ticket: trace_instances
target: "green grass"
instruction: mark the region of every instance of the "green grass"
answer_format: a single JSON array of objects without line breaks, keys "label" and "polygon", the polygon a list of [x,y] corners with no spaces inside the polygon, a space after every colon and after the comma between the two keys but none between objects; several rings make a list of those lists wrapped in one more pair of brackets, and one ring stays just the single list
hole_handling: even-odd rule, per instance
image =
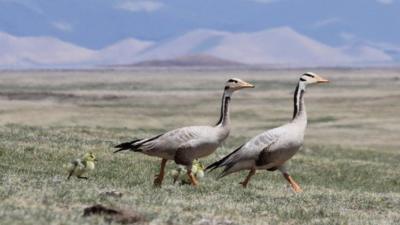
[{"label": "green grass", "polygon": [[[158,168],[158,160],[137,154],[111,154],[112,143],[117,143],[118,137],[128,136],[131,130],[109,130],[100,127],[95,129],[82,127],[78,128],[66,127],[42,128],[13,125],[7,125],[1,131],[1,143],[0,168],[2,185],[0,189],[1,217],[6,224],[14,223],[19,218],[29,224],[33,224],[64,221],[69,224],[103,222],[98,218],[82,218],[82,209],[86,206],[97,203],[139,210],[157,223],[190,224],[205,218],[218,218],[233,221],[237,224],[282,224],[294,222],[308,224],[358,224],[398,223],[400,216],[397,211],[400,204],[400,189],[398,164],[400,155],[392,153],[378,153],[370,150],[350,149],[340,147],[308,146],[290,162],[293,177],[302,185],[304,192],[300,194],[293,194],[281,176],[276,172],[258,172],[248,189],[242,189],[237,183],[245,177],[244,173],[232,175],[220,180],[215,180],[216,173],[207,174],[200,187],[173,186],[171,177],[167,177],[164,186],[160,189],[151,187],[152,179]],[[74,156],[86,151],[94,151],[99,159],[97,170],[91,174],[90,180],[86,181],[75,179],[68,181],[62,165]],[[100,197],[100,193],[106,190],[117,190],[125,193],[122,199]],[[173,168],[173,164],[169,163],[168,169]],[[111,136],[112,140],[102,139]],[[230,151],[227,147],[221,151]]]},{"label": "green grass", "polygon": [[[199,187],[173,185],[171,176],[167,175],[162,188],[152,188],[152,181],[159,168],[159,159],[128,152],[113,155],[112,145],[134,138],[156,135],[170,129],[186,125],[211,123],[218,118],[220,92],[214,83],[216,78],[206,73],[201,79],[193,81],[190,77],[176,72],[175,78],[182,82],[176,85],[180,91],[174,92],[170,86],[162,88],[170,98],[163,97],[152,82],[164,79],[161,73],[159,79],[139,74],[132,76],[116,72],[114,76],[106,86],[96,86],[90,82],[84,85],[70,81],[62,88],[69,93],[75,93],[77,87],[87,90],[93,87],[100,88],[96,94],[110,87],[118,87],[120,80],[132,80],[151,88],[148,93],[136,93],[136,89],[132,90],[132,95],[118,100],[94,98],[83,98],[69,101],[25,100],[2,100],[3,107],[0,116],[0,224],[108,224],[101,216],[83,217],[83,208],[98,203],[113,207],[134,209],[147,216],[151,224],[360,224],[400,224],[400,154],[398,150],[400,142],[394,133],[400,130],[398,114],[400,110],[394,103],[395,99],[376,98],[372,104],[381,106],[379,112],[369,117],[370,102],[373,94],[390,95],[399,93],[389,84],[358,94],[357,100],[360,107],[355,114],[346,106],[348,98],[342,95],[334,97],[341,85],[333,83],[325,93],[322,86],[307,91],[306,102],[309,113],[309,123],[305,146],[288,164],[289,172],[305,192],[294,194],[278,172],[258,171],[246,190],[238,184],[247,175],[245,171],[216,180],[219,171],[207,174]],[[232,116],[233,126],[231,136],[217,152],[202,161],[207,164],[224,155],[254,135],[268,128],[284,123],[291,115],[291,102],[290,78],[277,76],[265,76],[254,73],[245,74],[246,79],[273,89],[265,94],[262,89],[233,95]],[[94,151],[99,161],[89,180],[72,179],[68,181],[63,165],[87,151]],[[10,91],[19,92],[21,87],[11,79],[16,75],[5,73],[0,78]],[[48,84],[50,92],[60,85],[51,71],[41,78],[43,82],[50,77],[54,80]],[[100,196],[103,191],[116,190],[124,194],[122,198]],[[38,92],[44,84],[38,81],[29,88]],[[189,85],[200,81],[209,86],[200,89]],[[363,90],[365,81],[360,78],[360,86],[355,80],[351,85]],[[100,75],[89,74],[104,82],[108,80]],[[168,172],[176,166],[170,161],[167,166]],[[23,76],[19,82],[28,82],[29,76]],[[324,71],[334,78],[336,73],[342,72]],[[276,86],[268,84],[275,80],[279,81]],[[114,89],[116,96],[123,95]],[[347,96],[354,98],[350,90]]]}]

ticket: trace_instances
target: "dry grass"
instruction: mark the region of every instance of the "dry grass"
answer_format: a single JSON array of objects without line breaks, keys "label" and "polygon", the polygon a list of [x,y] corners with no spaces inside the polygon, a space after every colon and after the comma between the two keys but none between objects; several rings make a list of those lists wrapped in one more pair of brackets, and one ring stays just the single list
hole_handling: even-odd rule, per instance
[{"label": "dry grass", "polygon": [[[159,163],[157,159],[137,154],[111,154],[113,144],[133,138],[154,135],[176,127],[197,124],[213,124],[218,118],[220,98],[225,80],[231,77],[239,77],[256,84],[256,89],[239,92],[233,96],[231,115],[233,126],[231,135],[217,153],[204,160],[209,163],[263,130],[285,123],[291,117],[293,89],[301,71],[151,71],[52,71],[0,72],[0,79],[0,217],[3,224],[82,224],[105,223],[101,217],[82,218],[83,207],[97,203],[125,208],[134,208],[148,216],[153,224],[231,223],[236,224],[400,224],[399,146],[400,115],[400,70],[326,70],[316,71],[333,81],[329,85],[312,86],[307,90],[306,101],[309,118],[305,147],[290,163],[290,170],[293,176],[303,187],[305,193],[293,194],[278,173],[258,172],[248,189],[244,190],[237,184],[246,174],[236,174],[219,181],[215,180],[216,174],[208,174],[199,188],[172,185],[168,178],[162,189],[153,189],[151,185],[153,176],[157,171]],[[67,182],[62,165],[78,155],[90,150],[94,151],[99,159],[98,168],[88,181],[74,180]],[[101,191],[116,190],[125,193],[122,199],[100,196]],[[169,169],[175,166],[170,162]]]}]

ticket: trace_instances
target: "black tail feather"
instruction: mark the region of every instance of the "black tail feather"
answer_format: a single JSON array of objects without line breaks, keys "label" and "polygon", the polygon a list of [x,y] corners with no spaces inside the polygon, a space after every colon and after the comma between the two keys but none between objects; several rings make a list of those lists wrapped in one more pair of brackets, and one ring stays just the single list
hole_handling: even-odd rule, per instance
[{"label": "black tail feather", "polygon": [[131,150],[135,151],[136,148],[137,150],[137,146],[133,145],[137,142],[141,141],[143,139],[136,139],[134,140],[129,142],[125,142],[118,145],[114,146],[114,148],[119,148],[113,153],[115,153],[126,150]]},{"label": "black tail feather", "polygon": [[210,172],[217,168],[222,166],[228,158],[238,151],[242,148],[244,144],[242,145],[226,156],[219,160],[206,167],[205,171],[210,170],[209,172]]},{"label": "black tail feather", "polygon": [[114,146],[114,148],[119,148],[113,153],[121,152],[119,151],[129,150],[137,152],[138,152],[142,151],[139,149],[143,144],[154,140],[158,138],[164,134],[159,134],[161,135],[158,135],[148,139],[136,139],[132,141],[128,142],[125,142],[118,145]]},{"label": "black tail feather", "polygon": [[220,165],[224,162],[225,158],[225,157],[223,158],[222,159],[217,161],[206,167],[205,171],[210,170],[209,172],[211,172],[217,168],[221,166]]}]

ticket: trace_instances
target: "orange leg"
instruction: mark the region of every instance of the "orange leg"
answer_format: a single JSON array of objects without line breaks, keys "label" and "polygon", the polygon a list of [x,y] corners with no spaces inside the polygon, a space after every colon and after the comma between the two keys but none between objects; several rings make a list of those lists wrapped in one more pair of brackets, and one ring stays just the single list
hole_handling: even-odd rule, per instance
[{"label": "orange leg", "polygon": [[161,187],[162,182],[164,177],[165,172],[165,168],[167,161],[167,159],[162,159],[160,169],[160,173],[156,175],[155,174],[154,185],[156,187]]},{"label": "orange leg", "polygon": [[190,181],[193,186],[197,186],[198,184],[198,182],[195,177],[192,173],[191,170],[187,170],[187,174],[189,177]]},{"label": "orange leg", "polygon": [[251,177],[256,173],[256,169],[254,168],[252,168],[249,173],[245,180],[242,182],[239,183],[244,187],[242,188],[246,188],[248,184],[248,181],[249,183]]},{"label": "orange leg", "polygon": [[302,192],[302,189],[300,187],[293,179],[288,173],[283,173],[284,178],[289,182],[294,192]]}]

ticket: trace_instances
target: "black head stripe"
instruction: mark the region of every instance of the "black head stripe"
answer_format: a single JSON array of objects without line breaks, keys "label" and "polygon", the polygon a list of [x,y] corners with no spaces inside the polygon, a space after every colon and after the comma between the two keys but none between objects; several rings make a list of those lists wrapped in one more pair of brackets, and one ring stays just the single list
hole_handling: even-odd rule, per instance
[{"label": "black head stripe", "polygon": [[233,79],[229,79],[228,82],[231,82],[238,83],[238,81]]},{"label": "black head stripe", "polygon": [[314,78],[314,75],[307,73],[306,73],[302,75],[307,76]]},{"label": "black head stripe", "polygon": [[301,77],[300,80],[301,81],[305,81],[307,80]]},{"label": "black head stripe", "polygon": [[230,88],[229,86],[225,86],[224,90],[226,90]]}]

